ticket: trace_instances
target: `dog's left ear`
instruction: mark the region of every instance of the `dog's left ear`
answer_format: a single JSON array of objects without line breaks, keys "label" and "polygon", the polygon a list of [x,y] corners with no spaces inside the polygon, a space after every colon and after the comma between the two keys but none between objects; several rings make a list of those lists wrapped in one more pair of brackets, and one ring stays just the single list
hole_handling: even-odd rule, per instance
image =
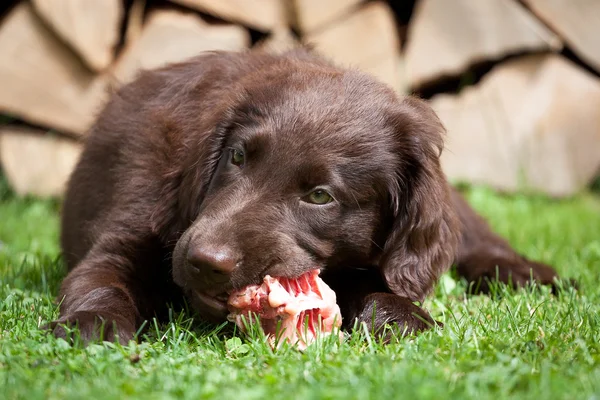
[{"label": "dog's left ear", "polygon": [[440,275],[450,267],[455,255],[459,232],[458,222],[451,204],[449,186],[440,165],[440,158],[443,147],[443,136],[445,131],[437,115],[424,101],[408,97],[401,102],[391,118],[395,134],[397,161],[395,178],[388,184],[388,192],[393,223],[385,244],[380,264],[382,274],[390,290],[395,294],[414,300],[422,301],[432,289]]}]

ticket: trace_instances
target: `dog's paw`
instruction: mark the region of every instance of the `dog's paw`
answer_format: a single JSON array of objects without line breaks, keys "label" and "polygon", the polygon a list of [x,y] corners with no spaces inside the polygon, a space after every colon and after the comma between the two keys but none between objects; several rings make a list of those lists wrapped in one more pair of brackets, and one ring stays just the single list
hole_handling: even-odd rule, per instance
[{"label": "dog's paw", "polygon": [[404,336],[418,333],[436,326],[443,327],[442,323],[434,320],[427,312],[413,303],[409,299],[388,293],[373,293],[365,298],[365,305],[362,311],[357,318],[357,322],[365,324],[369,331],[389,341],[394,333],[394,331]]},{"label": "dog's paw", "polygon": [[119,342],[122,344],[126,344],[134,338],[136,332],[135,323],[122,316],[115,314],[103,312],[85,311],[76,311],[70,314],[62,316],[57,320],[47,324],[44,328],[51,332],[57,337],[73,342],[78,335],[81,341],[85,344],[95,341],[102,341]]}]

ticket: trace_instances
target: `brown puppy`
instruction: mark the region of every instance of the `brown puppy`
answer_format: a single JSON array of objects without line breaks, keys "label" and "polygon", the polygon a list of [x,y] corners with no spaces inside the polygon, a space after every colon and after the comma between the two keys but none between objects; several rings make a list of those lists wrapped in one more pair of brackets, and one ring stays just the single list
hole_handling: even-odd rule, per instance
[{"label": "brown puppy", "polygon": [[185,296],[201,317],[219,322],[225,319],[227,290],[259,282],[264,275],[295,277],[311,269],[323,268],[323,278],[336,291],[346,327],[357,319],[378,328],[395,322],[412,330],[426,329],[430,316],[411,302],[424,299],[444,271],[456,260],[459,271],[471,281],[495,277],[497,264],[501,281],[523,284],[532,276],[543,283],[552,283],[555,271],[520,257],[480,219],[448,184],[440,168],[443,128],[430,106],[414,98],[398,98],[391,89],[360,72],[340,69],[306,52],[298,51],[278,56],[255,53],[209,53],[180,64],[141,74],[137,80],[114,95],[89,133],[82,157],[70,181],[64,205],[62,239],[63,253],[70,271],[61,288],[61,317],[51,325],[58,336],[66,335],[61,324],[78,324],[84,341],[102,336],[112,341],[115,327],[122,342],[131,339],[144,320],[160,314],[167,305]]}]

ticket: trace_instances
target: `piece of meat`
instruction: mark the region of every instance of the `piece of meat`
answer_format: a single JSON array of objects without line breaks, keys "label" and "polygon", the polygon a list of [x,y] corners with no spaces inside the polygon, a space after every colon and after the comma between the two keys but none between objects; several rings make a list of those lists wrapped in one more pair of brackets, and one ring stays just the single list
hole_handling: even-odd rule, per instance
[{"label": "piece of meat", "polygon": [[228,303],[230,312],[229,320],[235,323],[245,332],[244,318],[247,324],[252,321],[251,315],[259,316],[261,326],[272,346],[285,341],[296,345],[300,349],[304,349],[318,337],[332,334],[334,329],[341,326],[342,319],[339,307],[336,302],[335,292],[327,286],[319,276],[319,270],[312,270],[295,279],[281,278],[276,278],[266,275],[261,285],[251,285],[231,293]]}]

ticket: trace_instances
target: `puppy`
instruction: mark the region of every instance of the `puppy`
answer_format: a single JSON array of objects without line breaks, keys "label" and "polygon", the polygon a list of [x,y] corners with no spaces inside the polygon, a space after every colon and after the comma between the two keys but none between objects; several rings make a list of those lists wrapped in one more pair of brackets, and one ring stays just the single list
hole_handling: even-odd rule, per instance
[{"label": "puppy", "polygon": [[60,288],[60,317],[50,325],[56,335],[65,337],[65,325],[77,325],[85,342],[100,337],[128,342],[146,319],[164,316],[167,304],[186,298],[203,320],[224,321],[228,291],[260,282],[266,274],[291,278],[320,267],[323,279],[336,291],[345,327],[362,321],[375,331],[390,323],[418,332],[434,323],[430,316],[412,302],[424,300],[439,278],[455,261],[461,274],[485,291],[488,277],[522,286],[532,278],[547,285],[557,276],[552,268],[526,260],[494,233],[449,186],[440,166],[444,128],[427,103],[410,97],[401,98],[383,84],[358,71],[340,69],[304,50],[281,54],[213,52],[157,70],[144,72],[113,96],[89,132],[82,157],[72,175],[64,203],[61,243],[69,273]]}]

